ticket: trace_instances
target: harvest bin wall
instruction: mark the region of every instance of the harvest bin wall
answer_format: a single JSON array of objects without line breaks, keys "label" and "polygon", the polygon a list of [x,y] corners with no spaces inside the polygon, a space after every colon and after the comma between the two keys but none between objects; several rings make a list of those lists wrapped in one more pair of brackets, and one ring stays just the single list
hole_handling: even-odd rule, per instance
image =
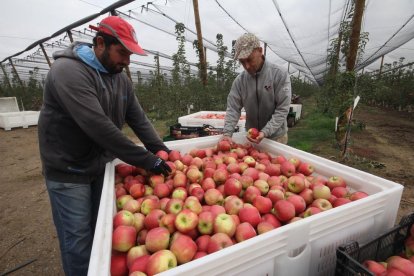
[{"label": "harvest bin wall", "polygon": [[364,260],[374,260],[378,262],[386,261],[387,258],[394,255],[398,255],[404,251],[404,242],[410,234],[410,229],[414,222],[414,213],[413,213],[402,218],[400,224],[392,228],[391,230],[361,246],[355,241],[351,241],[338,247],[337,252],[337,262],[335,274],[337,276],[347,276],[360,275],[362,276],[375,275],[366,269],[362,264]]},{"label": "harvest bin wall", "polygon": [[[362,243],[389,230],[394,225],[403,189],[401,185],[343,165],[293,148],[270,140],[265,139],[256,147],[273,155],[283,154],[287,157],[296,157],[303,161],[312,163],[316,168],[317,173],[325,176],[342,175],[352,189],[366,191],[370,196],[287,225],[273,230],[248,240],[167,271],[159,275],[249,275],[333,275],[335,270],[337,247],[351,240],[355,240]],[[114,189],[115,164],[121,161],[116,160],[106,165],[104,184],[88,275],[95,276],[109,275],[110,271],[111,240],[112,234],[112,219],[116,211]],[[168,147],[185,153],[194,148],[203,148],[215,145],[221,136],[209,136],[205,137],[167,142]],[[243,133],[237,133],[232,138],[237,142],[242,143],[246,141]]]},{"label": "harvest bin wall", "polygon": [[[224,126],[224,119],[204,119],[199,117],[204,115],[211,114],[215,114],[224,115],[227,113],[223,111],[201,111],[199,112],[194,113],[184,116],[178,118],[178,123],[179,123],[183,126],[196,126],[211,125],[212,127],[219,128],[223,128]],[[239,127],[240,131],[243,131],[245,126],[245,119],[244,119],[238,121],[237,126]],[[243,112],[240,114],[245,118],[246,114],[247,113]]]}]

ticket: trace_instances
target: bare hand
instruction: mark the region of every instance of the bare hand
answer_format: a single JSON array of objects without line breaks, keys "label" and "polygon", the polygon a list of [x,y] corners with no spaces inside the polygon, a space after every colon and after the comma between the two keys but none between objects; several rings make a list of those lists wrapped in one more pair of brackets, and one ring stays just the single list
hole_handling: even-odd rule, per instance
[{"label": "bare hand", "polygon": [[247,135],[246,136],[247,140],[248,140],[253,143],[259,144],[264,138],[264,134],[263,132],[259,132],[259,134],[255,139],[251,138]]}]

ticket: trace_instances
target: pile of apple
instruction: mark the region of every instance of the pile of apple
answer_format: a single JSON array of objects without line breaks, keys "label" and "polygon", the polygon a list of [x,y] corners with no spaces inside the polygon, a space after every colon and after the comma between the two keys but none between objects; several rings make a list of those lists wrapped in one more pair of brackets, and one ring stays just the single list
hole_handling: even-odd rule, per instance
[{"label": "pile of apple", "polygon": [[405,241],[405,251],[398,255],[391,256],[384,262],[378,262],[374,260],[365,260],[363,263],[364,266],[376,276],[414,276],[414,225],[412,225],[409,230],[410,230],[408,237]]},{"label": "pile of apple", "polygon": [[111,271],[112,275],[153,275],[191,261],[285,225],[367,196],[366,192],[350,190],[341,176],[324,177],[316,174],[312,165],[292,157],[272,156],[253,147],[250,143],[244,144],[232,143],[226,140],[221,140],[213,148],[193,149],[185,155],[173,149],[169,154],[163,150],[156,154],[165,160],[173,171],[169,176],[153,175],[142,169],[123,163],[116,166],[115,185],[117,212],[113,219],[113,226]]},{"label": "pile of apple", "polygon": [[[200,115],[199,115],[194,118],[209,119],[219,119],[224,120],[225,116],[225,114],[217,113],[206,113],[208,114]],[[241,115],[240,118],[240,120],[245,120],[246,118],[246,116],[245,115]]]}]

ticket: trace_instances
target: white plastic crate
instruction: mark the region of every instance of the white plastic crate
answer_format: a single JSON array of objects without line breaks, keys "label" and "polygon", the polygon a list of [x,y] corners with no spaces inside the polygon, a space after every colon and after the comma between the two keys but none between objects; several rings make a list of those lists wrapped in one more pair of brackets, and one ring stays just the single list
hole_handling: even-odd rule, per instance
[{"label": "white plastic crate", "polygon": [[37,125],[39,117],[40,111],[23,111],[19,112],[12,112],[0,113],[0,127],[4,129],[5,130],[11,130],[11,128],[19,127],[28,128],[28,126]]},{"label": "white plastic crate", "polygon": [[16,97],[4,97],[0,98],[0,113],[13,112],[18,112],[20,111],[18,105]]},{"label": "white plastic crate", "polygon": [[295,118],[295,122],[296,121],[300,120],[301,116],[302,106],[302,104],[291,104],[290,107],[291,107],[293,112],[296,112]]},{"label": "white plastic crate", "polygon": [[[179,123],[183,126],[202,126],[206,124],[210,125],[216,128],[223,128],[224,126],[224,118],[222,119],[211,119],[203,118],[203,116],[205,116],[209,114],[213,114],[220,115],[222,116],[226,114],[226,112],[220,111],[201,111],[195,113],[184,116],[178,118],[178,123]],[[246,113],[242,111],[241,116],[241,117],[237,124],[238,127],[239,125],[240,131],[244,130],[245,124],[245,119]]]},{"label": "white plastic crate", "polygon": [[[162,273],[159,275],[256,275],[333,275],[336,262],[336,248],[347,241],[352,240],[364,243],[376,236],[387,231],[394,225],[400,203],[403,187],[399,184],[290,147],[270,140],[265,139],[257,147],[274,155],[282,154],[288,157],[296,157],[303,161],[312,163],[317,168],[317,173],[326,176],[341,175],[352,189],[366,191],[370,196],[281,227],[214,253]],[[116,160],[106,165],[105,179],[90,263],[88,275],[110,275],[111,240],[112,230],[112,217],[116,213],[114,187],[115,164],[121,161]],[[206,137],[166,142],[169,148],[178,150],[184,153],[194,148],[203,148],[212,146],[216,144],[220,136],[210,136]],[[232,138],[238,142],[245,142],[244,133],[236,133]]]}]

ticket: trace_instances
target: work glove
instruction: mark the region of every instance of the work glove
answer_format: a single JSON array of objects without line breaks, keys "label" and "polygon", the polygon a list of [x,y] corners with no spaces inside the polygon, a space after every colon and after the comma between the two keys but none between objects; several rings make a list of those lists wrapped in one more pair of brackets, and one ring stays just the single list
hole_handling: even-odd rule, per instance
[{"label": "work glove", "polygon": [[157,158],[157,159],[153,166],[150,170],[152,173],[157,174],[163,174],[166,178],[171,172],[171,168],[167,165],[165,161],[160,158]]}]

